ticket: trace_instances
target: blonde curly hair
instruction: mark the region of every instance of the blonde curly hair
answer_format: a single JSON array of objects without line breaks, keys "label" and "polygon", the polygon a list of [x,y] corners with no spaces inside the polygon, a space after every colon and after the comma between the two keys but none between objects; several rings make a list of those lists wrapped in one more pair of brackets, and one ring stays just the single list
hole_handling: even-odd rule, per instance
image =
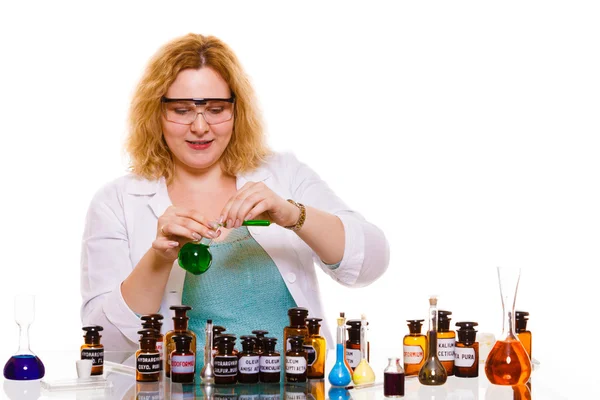
[{"label": "blonde curly hair", "polygon": [[253,89],[234,52],[224,43],[216,37],[196,34],[189,34],[173,40],[162,47],[151,60],[135,91],[131,104],[129,115],[129,131],[126,143],[126,150],[131,160],[130,167],[131,171],[147,179],[157,179],[163,176],[169,183],[173,176],[173,156],[163,137],[161,118],[161,98],[182,70],[209,67],[217,71],[228,84],[231,91],[235,96],[233,133],[230,141],[220,160],[221,166],[224,172],[233,176],[239,173],[250,171],[258,167],[269,153]]}]

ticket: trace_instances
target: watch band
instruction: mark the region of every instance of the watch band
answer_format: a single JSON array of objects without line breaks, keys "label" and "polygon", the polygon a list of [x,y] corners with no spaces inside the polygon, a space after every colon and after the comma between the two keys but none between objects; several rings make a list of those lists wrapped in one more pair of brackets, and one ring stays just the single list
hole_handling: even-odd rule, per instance
[{"label": "watch band", "polygon": [[300,215],[295,225],[290,226],[286,226],[283,228],[289,229],[295,232],[296,232],[301,229],[306,219],[306,208],[303,204],[295,202],[295,201],[291,199],[287,199],[287,201],[300,209]]}]

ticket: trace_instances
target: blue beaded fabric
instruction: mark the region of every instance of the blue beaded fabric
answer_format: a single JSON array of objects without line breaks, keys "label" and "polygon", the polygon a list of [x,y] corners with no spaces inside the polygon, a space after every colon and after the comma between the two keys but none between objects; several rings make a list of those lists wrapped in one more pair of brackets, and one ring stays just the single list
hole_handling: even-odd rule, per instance
[{"label": "blue beaded fabric", "polygon": [[289,324],[288,309],[297,306],[288,289],[277,267],[271,258],[250,234],[245,226],[231,231],[223,242],[213,242],[210,247],[213,258],[210,270],[200,275],[186,274],[182,297],[182,304],[191,306],[192,310],[188,311],[189,321],[188,326],[197,336],[196,371],[197,376],[204,364],[205,325],[207,319],[212,319],[213,325],[225,326],[227,334],[233,334],[237,336],[236,349],[241,350],[239,337],[243,335],[252,335],[252,330],[268,330],[268,337],[278,337],[276,350],[282,354],[283,328]]}]

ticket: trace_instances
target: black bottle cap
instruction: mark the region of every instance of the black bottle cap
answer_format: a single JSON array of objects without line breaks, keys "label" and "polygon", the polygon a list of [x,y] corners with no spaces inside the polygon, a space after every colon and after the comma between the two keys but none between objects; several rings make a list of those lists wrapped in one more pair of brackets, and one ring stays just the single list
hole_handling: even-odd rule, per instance
[{"label": "black bottle cap", "polygon": [[[354,343],[360,343],[360,336],[361,320],[359,319],[353,319],[346,322],[348,335],[348,340],[349,340]],[[367,323],[367,327],[369,325],[368,321]]]},{"label": "black bottle cap", "polygon": [[319,323],[323,320],[320,318],[307,318],[306,320],[306,324],[308,328],[308,333],[311,335],[318,335],[320,330],[321,324]]},{"label": "black bottle cap", "polygon": [[170,309],[175,311],[175,316],[172,318],[181,317],[185,317],[187,312],[188,311],[192,309],[192,307],[185,305],[173,305],[175,306],[170,306]]},{"label": "black bottle cap", "polygon": [[144,315],[140,318],[143,322],[142,323],[142,327],[145,328],[151,328],[156,329],[159,331],[161,330],[163,317],[161,314],[150,314],[148,315]]},{"label": "black bottle cap", "polygon": [[408,324],[408,327],[411,334],[421,334],[422,324],[424,321],[424,319],[420,319],[418,320],[407,320]]},{"label": "black bottle cap", "polygon": [[103,326],[95,326],[91,325],[93,326],[86,326],[81,329],[85,331],[84,339],[89,340],[93,340],[98,339],[98,340],[102,337],[99,332],[103,330]]},{"label": "black bottle cap", "polygon": [[232,352],[235,346],[236,338],[236,336],[232,334],[223,334],[218,336],[217,344],[219,353],[223,353],[223,354]]},{"label": "black bottle cap", "polygon": [[246,352],[254,352],[255,346],[258,340],[255,336],[244,335],[240,337],[241,342],[243,351]]},{"label": "black bottle cap", "polygon": [[253,329],[252,334],[256,335],[257,338],[263,338],[266,334],[270,333],[268,331],[264,330],[254,330]]},{"label": "black bottle cap", "polygon": [[444,332],[445,332],[449,331],[451,318],[448,316],[452,314],[452,312],[444,310],[438,310],[438,330]]},{"label": "black bottle cap", "polygon": [[457,332],[459,342],[463,343],[466,345],[470,345],[476,342],[476,335],[477,331],[473,327],[478,326],[478,322],[470,322],[464,321],[466,322],[457,322],[455,325],[459,327],[459,330]]},{"label": "black bottle cap", "polygon": [[527,326],[527,322],[529,317],[529,312],[523,311],[515,311],[515,328],[517,333],[519,333],[525,331]]},{"label": "black bottle cap", "polygon": [[297,352],[303,351],[304,336],[292,336],[288,338],[291,348],[292,351]]},{"label": "black bottle cap", "polygon": [[295,316],[302,317],[306,318],[308,315],[308,309],[301,307],[297,307],[293,308],[290,308],[288,311],[288,316]]},{"label": "black bottle cap", "polygon": [[178,352],[183,352],[185,353],[190,352],[190,346],[192,341],[192,337],[189,335],[181,334],[177,334],[179,335],[173,335],[172,338],[175,344],[177,353]]},{"label": "black bottle cap", "polygon": [[213,337],[215,337],[222,334],[222,333],[226,331],[226,328],[222,326],[213,326]]},{"label": "black bottle cap", "polygon": [[151,328],[147,328],[136,332],[144,337],[155,337],[155,338],[161,333],[155,329]]}]

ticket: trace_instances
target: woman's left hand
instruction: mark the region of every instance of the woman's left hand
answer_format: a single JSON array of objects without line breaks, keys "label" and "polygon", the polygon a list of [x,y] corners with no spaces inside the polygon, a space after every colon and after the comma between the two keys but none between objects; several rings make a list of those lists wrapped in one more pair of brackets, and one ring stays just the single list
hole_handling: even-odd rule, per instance
[{"label": "woman's left hand", "polygon": [[247,182],[226,204],[221,214],[221,219],[227,228],[239,228],[245,220],[256,219],[266,219],[281,226],[293,226],[297,221],[301,211],[295,206],[276,194],[262,182]]}]

